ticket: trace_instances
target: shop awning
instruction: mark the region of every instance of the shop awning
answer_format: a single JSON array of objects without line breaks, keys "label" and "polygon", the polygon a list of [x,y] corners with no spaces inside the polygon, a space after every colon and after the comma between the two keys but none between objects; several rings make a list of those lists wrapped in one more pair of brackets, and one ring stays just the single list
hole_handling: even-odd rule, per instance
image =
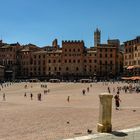
[{"label": "shop awning", "polygon": [[121,79],[126,80],[140,80],[140,76],[135,76],[131,77],[121,77]]},{"label": "shop awning", "polygon": [[131,80],[131,77],[121,77],[121,79],[126,80]]},{"label": "shop awning", "polygon": [[133,76],[132,78],[131,76],[131,80],[140,80],[140,76]]},{"label": "shop awning", "polygon": [[10,70],[6,70],[5,72],[8,73],[12,73],[14,71]]},{"label": "shop awning", "polygon": [[135,67],[133,66],[129,66],[127,67],[128,71],[129,69],[133,69]]}]

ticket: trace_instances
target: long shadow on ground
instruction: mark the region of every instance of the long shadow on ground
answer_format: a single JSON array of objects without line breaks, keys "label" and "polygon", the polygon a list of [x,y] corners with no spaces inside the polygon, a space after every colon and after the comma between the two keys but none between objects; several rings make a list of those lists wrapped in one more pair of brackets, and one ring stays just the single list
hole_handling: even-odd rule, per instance
[{"label": "long shadow on ground", "polygon": [[117,137],[123,137],[128,136],[128,134],[123,132],[116,131],[112,131],[111,134]]}]

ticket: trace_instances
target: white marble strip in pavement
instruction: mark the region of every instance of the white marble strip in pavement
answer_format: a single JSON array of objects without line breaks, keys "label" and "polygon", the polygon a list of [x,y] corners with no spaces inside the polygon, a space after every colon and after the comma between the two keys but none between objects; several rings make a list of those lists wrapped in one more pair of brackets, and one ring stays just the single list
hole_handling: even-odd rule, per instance
[{"label": "white marble strip in pavement", "polygon": [[[96,138],[107,136],[111,135],[109,136],[113,135],[109,133],[97,133],[99,134],[95,134],[84,136],[78,137],[66,139],[62,139],[65,140],[92,140]],[[127,133],[136,131],[140,131],[140,127],[134,127],[136,128],[132,128],[120,130],[116,131],[118,132],[122,132]]]}]

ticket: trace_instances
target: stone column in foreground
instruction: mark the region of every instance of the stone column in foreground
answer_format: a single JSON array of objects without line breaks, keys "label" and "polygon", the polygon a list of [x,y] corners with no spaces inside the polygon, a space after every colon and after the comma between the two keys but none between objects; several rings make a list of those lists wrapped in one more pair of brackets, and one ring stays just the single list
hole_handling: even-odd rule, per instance
[{"label": "stone column in foreground", "polygon": [[111,132],[112,130],[111,118],[112,116],[112,101],[113,95],[112,95],[108,93],[101,93],[99,96],[100,100],[99,115],[99,121],[97,125],[97,131],[102,133],[105,132]]}]

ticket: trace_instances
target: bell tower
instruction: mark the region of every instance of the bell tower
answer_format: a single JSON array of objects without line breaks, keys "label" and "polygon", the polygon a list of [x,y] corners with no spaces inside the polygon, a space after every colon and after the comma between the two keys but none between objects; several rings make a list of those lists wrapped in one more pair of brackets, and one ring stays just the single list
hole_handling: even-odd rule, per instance
[{"label": "bell tower", "polygon": [[94,33],[94,46],[96,46],[102,42],[100,42],[101,38],[101,32],[97,27],[96,30]]},{"label": "bell tower", "polygon": [[3,45],[3,41],[1,39],[0,41],[0,47],[4,46]]},{"label": "bell tower", "polygon": [[57,39],[54,39],[52,43],[52,46],[55,47],[53,48],[57,50],[59,48],[58,44]]}]

